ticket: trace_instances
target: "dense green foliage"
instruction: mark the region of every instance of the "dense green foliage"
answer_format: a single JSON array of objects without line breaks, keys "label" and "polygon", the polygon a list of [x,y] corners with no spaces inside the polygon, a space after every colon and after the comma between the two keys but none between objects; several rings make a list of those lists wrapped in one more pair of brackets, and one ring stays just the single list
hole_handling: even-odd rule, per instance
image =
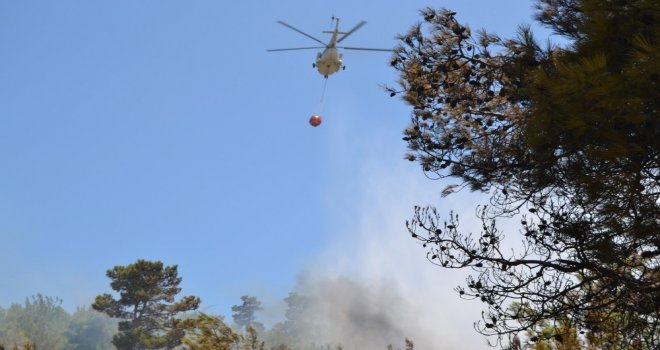
[{"label": "dense green foliage", "polygon": [[[404,133],[410,149],[409,160],[419,162],[428,177],[457,179],[461,183],[445,187],[444,196],[465,187],[490,194],[490,201],[478,209],[483,231],[477,236],[461,231],[455,213],[444,220],[434,207],[416,208],[415,217],[407,224],[411,235],[429,249],[429,260],[445,268],[469,268],[476,272],[458,291],[462,297],[481,300],[488,309],[478,327],[481,332],[502,337],[526,331],[547,336],[548,323],[586,333],[591,344],[606,344],[620,348],[660,348],[658,332],[660,313],[660,123],[658,108],[660,101],[660,3],[656,0],[539,0],[537,20],[568,40],[569,45],[541,47],[535,40],[529,27],[521,27],[517,38],[506,39],[481,31],[474,36],[468,27],[459,23],[451,10],[423,9],[423,20],[402,37],[391,64],[400,74],[400,89],[390,88],[392,96],[399,94],[413,107],[412,122]],[[521,248],[512,252],[496,219],[519,217]]]},{"label": "dense green foliage", "polygon": [[15,304],[6,309],[0,308],[0,346],[5,346],[8,350],[15,347],[28,348],[33,346],[41,350],[71,349],[76,350],[108,350],[113,348],[110,342],[112,336],[116,330],[116,323],[108,317],[89,308],[79,308],[71,315],[61,307],[61,301],[55,298],[38,295],[27,299],[23,305]]},{"label": "dense green foliage", "polygon": [[119,294],[119,299],[115,299],[111,294],[98,295],[92,307],[96,310],[104,313],[111,317],[120,319],[118,330],[112,341],[116,348],[130,350],[172,348],[180,345],[185,334],[185,329],[178,314],[197,309],[200,302],[199,298],[192,296],[187,296],[178,301],[174,299],[180,291],[179,285],[182,280],[178,275],[177,266],[165,266],[159,261],[153,262],[140,259],[134,263],[126,266],[117,266],[107,271],[107,275],[111,280],[111,288]]},{"label": "dense green foliage", "polygon": [[191,350],[231,350],[236,348],[240,342],[241,338],[233,329],[224,323],[222,317],[200,313],[197,317],[186,320],[189,331],[186,337],[183,341],[187,348]]}]

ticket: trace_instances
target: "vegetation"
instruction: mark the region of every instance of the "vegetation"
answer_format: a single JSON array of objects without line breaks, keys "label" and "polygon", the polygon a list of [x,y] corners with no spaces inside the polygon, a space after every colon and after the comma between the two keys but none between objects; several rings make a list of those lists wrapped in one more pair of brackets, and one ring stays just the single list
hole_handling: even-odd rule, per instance
[{"label": "vegetation", "polygon": [[[288,305],[283,322],[277,323],[267,330],[257,319],[257,312],[263,309],[257,297],[247,295],[241,296],[241,304],[232,306],[234,326],[225,324],[223,316],[196,312],[201,300],[193,295],[174,301],[180,290],[179,285],[182,279],[178,275],[177,266],[165,266],[159,261],[138,260],[134,263],[109,269],[106,274],[111,280],[111,288],[120,295],[117,299],[108,293],[97,296],[91,308],[87,307],[77,309],[71,314],[63,310],[60,299],[39,295],[26,299],[25,305],[12,305],[7,309],[0,308],[0,350],[60,350],[64,349],[97,350],[122,349],[255,350],[317,350],[342,349],[341,345],[326,344],[316,341],[312,327],[314,315],[309,308],[311,299],[297,293],[290,293],[284,300]],[[413,350],[413,342],[405,339],[405,350]]]},{"label": "vegetation", "polygon": [[[90,308],[79,308],[72,314],[67,313],[60,305],[59,299],[39,295],[26,300],[25,305],[13,305],[8,309],[0,309],[0,350],[60,350],[64,349],[107,350],[120,348],[112,343],[122,329],[121,323],[100,312]],[[182,314],[177,317],[177,325],[185,334],[178,346],[166,344],[151,347],[155,349],[221,350],[314,350],[343,349],[340,345],[321,344],[315,341],[302,324],[309,321],[309,313],[304,312],[308,302],[308,298],[296,293],[290,293],[285,300],[289,306],[286,312],[286,319],[268,329],[258,329],[250,325],[233,328],[225,323],[222,316],[198,312]],[[405,350],[413,350],[414,346],[412,341],[405,339]],[[250,296],[250,305],[260,305],[259,299]],[[252,322],[260,325],[253,313]],[[138,343],[134,349],[145,346]],[[396,349],[390,345],[387,349]],[[246,298],[240,298],[244,303]]]},{"label": "vegetation", "polygon": [[189,330],[188,336],[182,340],[189,350],[234,350],[239,344],[241,339],[238,333],[224,323],[222,317],[204,314],[202,313],[195,318],[187,320],[187,327]]},{"label": "vegetation", "polygon": [[89,308],[79,308],[71,315],[61,307],[61,300],[39,294],[25,300],[24,305],[16,304],[12,305],[7,309],[0,308],[0,350],[4,346],[8,349],[29,349],[52,350],[60,349],[89,350],[109,350],[113,348],[110,342],[112,335],[116,330],[116,323],[108,317]]},{"label": "vegetation", "polygon": [[104,313],[111,317],[120,319],[118,330],[112,341],[116,348],[130,350],[172,348],[180,345],[185,334],[184,324],[176,315],[199,308],[200,298],[193,296],[187,296],[175,302],[175,297],[182,290],[178,287],[182,280],[178,275],[177,266],[164,266],[161,261],[152,262],[144,260],[140,260],[126,266],[116,266],[112,269],[107,271],[107,275],[112,281],[111,288],[121,296],[117,300],[110,294],[98,295],[92,307],[96,310]]},{"label": "vegetation", "polygon": [[[482,31],[475,34],[456,20],[454,11],[427,8],[421,12],[423,21],[401,37],[391,63],[400,74],[400,88],[388,88],[392,96],[399,95],[413,107],[411,126],[403,132],[410,150],[407,159],[418,162],[430,178],[459,180],[442,191],[445,196],[464,188],[487,193],[491,199],[477,210],[482,232],[473,235],[460,229],[458,214],[450,213],[445,219],[434,207],[416,208],[413,219],[406,223],[411,234],[427,248],[429,261],[442,267],[475,271],[457,291],[464,298],[481,300],[488,309],[475,327],[484,334],[498,336],[498,341],[528,331],[530,340],[562,339],[562,343],[577,341],[561,332],[575,330],[585,338],[582,345],[643,349],[659,349],[660,289],[660,121],[657,114],[660,101],[660,2],[653,0],[538,0],[536,19],[569,42],[563,46],[537,44],[530,27],[521,27],[517,37],[507,39]],[[500,224],[505,217],[520,220],[520,245],[513,252]]]},{"label": "vegetation", "polygon": [[231,308],[233,312],[232,317],[235,323],[238,327],[240,329],[244,328],[255,327],[259,329],[263,329],[263,324],[255,321],[255,313],[263,309],[261,306],[261,302],[254,296],[243,295],[241,298],[243,304],[239,305],[235,305]]},{"label": "vegetation", "polygon": [[[13,305],[7,310],[0,308],[0,350],[52,350],[65,349],[106,350],[119,348],[113,345],[113,335],[117,334],[118,322],[91,308],[79,308],[72,314],[67,313],[60,305],[59,299],[39,295],[26,300],[26,306]],[[307,304],[300,302],[308,299],[296,293],[291,293],[285,300],[289,304],[285,321],[274,325],[269,329],[251,327],[233,328],[226,324],[222,316],[199,313],[184,315],[179,319],[178,325],[185,330],[185,335],[181,340],[181,344],[175,348],[194,350],[314,350],[341,349],[341,346],[317,345],[302,328],[294,333],[288,325],[305,322],[301,306]],[[410,350],[414,348],[413,342],[405,339],[405,349]],[[160,345],[152,349],[170,349],[172,345]],[[260,303],[255,297],[251,297],[253,306]],[[34,318],[40,318],[40,322],[34,322]],[[395,349],[391,345],[387,349]],[[59,317],[50,317],[54,314]]]},{"label": "vegetation", "polygon": [[68,348],[78,350],[108,350],[114,348],[111,343],[113,335],[117,333],[117,322],[113,320],[109,317],[89,307],[80,307],[72,314],[67,333],[66,331],[69,345]]}]

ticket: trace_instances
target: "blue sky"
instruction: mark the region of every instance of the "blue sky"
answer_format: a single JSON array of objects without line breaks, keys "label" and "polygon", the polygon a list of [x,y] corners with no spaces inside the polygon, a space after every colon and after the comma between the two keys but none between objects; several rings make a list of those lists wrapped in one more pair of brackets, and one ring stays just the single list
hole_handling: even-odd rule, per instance
[{"label": "blue sky", "polygon": [[[426,180],[416,166],[403,160],[405,145],[399,136],[409,120],[409,108],[383,91],[382,84],[394,85],[396,74],[388,65],[389,53],[344,51],[345,70],[330,77],[322,107],[319,103],[324,79],[311,67],[316,51],[267,53],[265,49],[315,45],[312,41],[275,23],[281,19],[315,36],[330,28],[332,15],[340,17],[343,29],[365,20],[369,23],[344,42],[347,46],[394,47],[394,37],[419,20],[418,10],[426,6],[447,7],[458,12],[458,18],[475,29],[482,27],[507,37],[520,23],[531,23],[531,2],[522,0],[495,1],[224,1],[118,0],[0,1],[0,301],[3,307],[37,293],[60,297],[68,309],[91,302],[94,296],[110,290],[105,270],[143,258],[179,265],[185,294],[201,295],[206,310],[226,314],[245,292],[277,301],[293,289],[300,273],[318,265],[331,270],[335,261],[347,273],[360,269],[359,253],[380,236],[368,224],[384,214],[396,243],[375,255],[383,256],[407,244],[420,254],[406,265],[426,265],[423,254],[407,236],[403,221],[410,216],[415,197],[401,203],[399,194],[423,193],[421,200],[448,210],[461,205],[474,206],[472,202],[439,201],[443,184]],[[321,113],[325,122],[316,129],[306,124],[310,114]]]}]

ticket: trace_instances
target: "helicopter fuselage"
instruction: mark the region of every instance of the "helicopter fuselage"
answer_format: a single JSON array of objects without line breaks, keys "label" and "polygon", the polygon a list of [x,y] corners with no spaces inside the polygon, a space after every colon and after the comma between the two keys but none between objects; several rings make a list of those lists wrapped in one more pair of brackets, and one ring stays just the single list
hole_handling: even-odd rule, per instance
[{"label": "helicopter fuselage", "polygon": [[336,72],[343,66],[342,55],[336,48],[332,47],[325,49],[322,53],[318,53],[316,59],[315,66],[320,74],[326,77]]},{"label": "helicopter fuselage", "polygon": [[323,52],[317,54],[315,65],[320,74],[326,78],[330,75],[338,71],[342,66],[342,55],[337,50],[338,34],[346,34],[339,31],[339,19],[332,17],[335,21],[335,29],[332,31],[324,31],[324,33],[331,34],[331,38]]}]

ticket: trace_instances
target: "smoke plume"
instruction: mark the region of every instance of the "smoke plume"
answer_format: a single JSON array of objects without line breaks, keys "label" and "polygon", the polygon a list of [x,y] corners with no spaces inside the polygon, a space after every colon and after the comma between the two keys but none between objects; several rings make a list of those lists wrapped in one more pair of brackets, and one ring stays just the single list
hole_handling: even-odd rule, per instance
[{"label": "smoke plume", "polygon": [[[474,331],[473,324],[480,316],[481,305],[477,302],[461,300],[453,289],[465,281],[465,271],[450,271],[433,266],[425,258],[425,250],[409,237],[404,222],[411,217],[414,205],[432,204],[448,212],[453,209],[467,214],[474,213],[479,197],[468,193],[462,194],[460,203],[446,199],[439,205],[439,184],[419,176],[416,170],[381,161],[363,163],[358,186],[361,190],[361,201],[351,205],[330,202],[331,208],[343,208],[331,214],[345,219],[329,227],[330,232],[337,232],[334,243],[299,280],[297,292],[310,298],[307,333],[310,339],[317,339],[330,344],[342,345],[343,349],[384,350],[391,343],[395,349],[403,349],[405,338],[413,339],[416,349],[488,349],[485,339]],[[341,200],[342,192],[337,190],[335,200]]]}]

